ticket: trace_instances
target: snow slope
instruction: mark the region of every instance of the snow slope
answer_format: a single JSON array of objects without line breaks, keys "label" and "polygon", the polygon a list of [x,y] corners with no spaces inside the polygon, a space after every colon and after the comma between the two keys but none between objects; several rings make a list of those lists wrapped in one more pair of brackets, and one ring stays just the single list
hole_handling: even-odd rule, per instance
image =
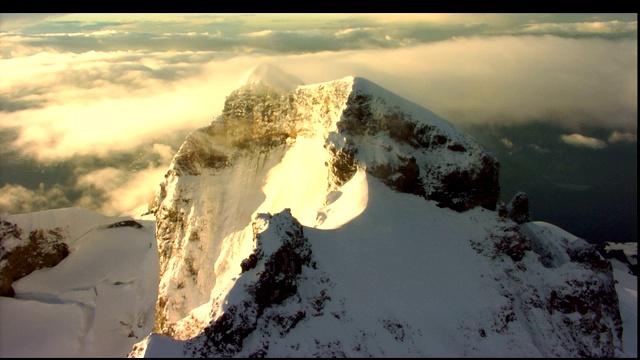
[{"label": "snow slope", "polygon": [[[244,340],[242,349],[232,356],[249,357],[266,349],[266,356],[285,357],[323,357],[338,356],[361,357],[570,357],[575,355],[570,339],[556,336],[559,330],[545,308],[538,308],[527,300],[536,298],[535,293],[559,289],[566,280],[581,281],[594,275],[586,265],[568,262],[557,268],[546,268],[540,265],[538,254],[530,251],[518,263],[503,255],[495,258],[480,256],[470,243],[487,241],[487,231],[496,231],[496,225],[515,225],[509,221],[499,220],[494,212],[479,207],[461,214],[449,209],[443,209],[416,196],[394,192],[376,179],[360,170],[356,183],[343,186],[343,197],[366,200],[366,209],[340,227],[333,229],[303,228],[312,250],[315,267],[304,267],[296,296],[271,307],[272,311],[283,317],[302,311],[307,314],[294,328],[284,330],[276,321],[257,320],[259,331],[252,331]],[[133,354],[151,357],[207,355],[216,357],[219,353],[189,353],[194,349],[202,349],[206,342],[202,336],[183,341],[173,340],[154,334],[140,344]],[[242,273],[238,263],[236,284],[218,305],[225,311],[247,297],[238,295],[251,273]],[[552,240],[562,238],[576,242],[582,241],[543,223],[529,223],[530,227]],[[625,352],[618,351],[615,356],[632,357],[634,344],[625,342]]]},{"label": "snow slope", "polygon": [[125,356],[135,342],[148,334],[153,328],[153,308],[157,297],[158,273],[157,247],[154,236],[154,221],[137,220],[138,227],[113,225],[132,219],[127,217],[107,217],[88,210],[76,208],[70,208],[15,215],[3,216],[2,219],[16,225],[27,233],[36,229],[64,228],[66,234],[64,241],[70,247],[70,254],[55,267],[40,269],[13,283],[16,298],[0,297],[0,357],[104,357]]},{"label": "snow slope", "polygon": [[[103,326],[101,331],[94,325],[92,340],[93,352],[86,347],[81,349],[80,340],[83,336],[82,324],[85,319],[83,309],[76,301],[47,302],[0,297],[0,357],[119,357],[130,350],[135,338],[128,337],[127,326],[112,321],[112,327]],[[399,304],[410,302],[408,295],[424,289],[420,286],[411,290],[410,286],[419,281],[420,277],[412,276],[406,286],[401,286],[407,276],[402,266],[376,267],[374,263],[353,262],[354,258],[346,255],[365,250],[369,254],[374,253],[376,248],[384,247],[383,239],[367,242],[367,246],[359,250],[356,245],[364,241],[361,234],[359,240],[354,224],[338,232],[340,239],[322,236],[327,230],[304,229],[316,249],[316,253],[326,253],[326,269],[336,269],[331,274],[334,283],[341,283],[340,279],[357,276],[344,269],[357,270],[361,278],[355,284],[361,284],[357,292],[367,291],[366,284],[373,284],[378,287],[391,286],[388,291],[382,292],[387,296],[403,299]],[[625,266],[616,260],[610,260],[614,265],[614,273],[624,328],[623,338],[624,352],[621,357],[635,358],[637,354],[637,278],[629,274]],[[86,233],[86,228],[95,229],[99,225],[119,220],[100,216],[92,212],[78,209],[62,209],[28,214],[14,215],[12,220],[23,225],[30,222],[37,228],[42,228],[86,224],[69,228],[75,235]],[[153,335],[143,340],[149,343],[146,357],[183,357],[181,344],[162,335]],[[121,314],[132,314],[132,308],[142,308],[146,305],[125,296],[119,296],[106,300],[96,301],[95,312],[114,314],[114,318]],[[367,177],[346,185],[340,199],[355,198],[367,202],[369,190],[368,183],[357,185]],[[396,205],[409,208],[411,216],[417,218],[419,212],[412,208],[410,199],[409,205],[404,201],[390,203],[391,206],[377,210],[388,224],[405,213],[393,210]],[[119,252],[135,254],[138,258],[132,263],[139,263],[154,257],[151,252],[135,251],[136,240],[119,244]],[[107,266],[102,267],[106,274],[136,267],[131,263],[109,261]],[[157,274],[146,270],[137,280],[148,284],[157,282]],[[394,314],[411,317],[410,309],[393,305]],[[63,280],[69,279],[69,275],[56,272],[60,277],[52,282],[68,288]],[[332,293],[335,298],[345,298],[344,285],[337,290],[333,287]],[[387,348],[397,342],[388,338],[374,348]],[[457,260],[450,263],[448,270],[455,273],[463,262]],[[81,283],[87,283],[83,275],[86,268],[82,267],[74,276]],[[143,328],[149,330],[152,326],[152,318],[144,317]],[[394,283],[388,280],[378,283],[381,271],[389,279],[400,279]],[[325,333],[331,329],[327,326],[317,325],[317,333]],[[330,246],[336,246],[340,249],[351,249],[343,256],[339,256],[343,251],[333,251]],[[51,293],[60,294],[65,291],[52,290],[52,286],[44,284],[43,288],[48,288]],[[371,220],[360,219],[360,227],[371,225]],[[412,247],[414,259],[406,258],[407,262],[422,256]],[[438,213],[448,211],[431,206],[428,210]],[[405,200],[403,194],[385,194],[392,199],[399,195],[401,200]],[[85,243],[87,247],[100,245],[94,241]],[[369,319],[378,330],[382,324]],[[149,298],[157,292],[149,286]],[[337,307],[333,300],[324,308]],[[421,258],[414,262],[414,267],[426,259]],[[153,309],[153,303],[146,303],[147,309]],[[463,299],[473,298],[467,293],[463,294]],[[137,336],[142,337],[145,333],[139,329]],[[99,261],[102,257],[94,258],[89,263]],[[634,254],[635,246],[626,250]],[[404,241],[394,248],[399,251]],[[431,304],[444,300],[440,300],[433,298]],[[106,288],[107,283],[103,282],[99,287]],[[147,230],[150,224],[142,222]],[[373,300],[365,299],[368,306]],[[65,261],[72,261],[73,254]],[[412,233],[406,227],[404,233]],[[359,308],[350,302],[352,308]],[[430,242],[421,241],[425,246]],[[480,210],[480,214],[484,214],[486,210]],[[352,242],[352,236],[356,236],[356,240]],[[386,256],[378,253],[378,258]],[[421,206],[418,201],[414,206]],[[154,264],[147,264],[151,269]],[[385,334],[387,329],[379,332]],[[314,239],[320,240],[317,245]],[[367,211],[363,216],[369,216]]]}]

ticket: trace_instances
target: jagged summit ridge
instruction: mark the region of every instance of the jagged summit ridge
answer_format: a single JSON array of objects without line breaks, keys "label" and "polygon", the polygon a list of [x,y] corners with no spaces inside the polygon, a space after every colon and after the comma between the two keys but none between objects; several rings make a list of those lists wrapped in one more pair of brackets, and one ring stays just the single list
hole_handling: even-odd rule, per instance
[{"label": "jagged summit ridge", "polygon": [[363,77],[355,76],[344,78],[353,81],[352,91],[356,93],[366,93],[384,99],[389,107],[398,108],[414,117],[419,117],[421,121],[437,127],[446,134],[454,136],[458,136],[459,132],[451,123],[443,119],[428,109],[422,106],[408,100]]},{"label": "jagged summit ridge", "polygon": [[[319,84],[300,86],[287,93],[265,90],[274,88],[267,82],[257,82],[264,85],[259,91],[254,87],[241,86],[227,97],[222,114],[207,127],[191,134],[173,161],[193,175],[200,171],[196,168],[228,166],[231,158],[239,156],[239,151],[260,148],[259,153],[299,137],[322,137],[327,150],[330,184],[341,186],[352,177],[358,167],[362,167],[397,191],[412,193],[458,211],[464,211],[478,205],[494,210],[499,193],[498,177],[499,167],[498,160],[479,146],[474,140],[458,131],[455,127],[429,110],[400,97],[364,78],[350,76],[342,79]],[[260,66],[252,74],[281,74],[277,78],[281,78],[283,72],[272,66]]]}]

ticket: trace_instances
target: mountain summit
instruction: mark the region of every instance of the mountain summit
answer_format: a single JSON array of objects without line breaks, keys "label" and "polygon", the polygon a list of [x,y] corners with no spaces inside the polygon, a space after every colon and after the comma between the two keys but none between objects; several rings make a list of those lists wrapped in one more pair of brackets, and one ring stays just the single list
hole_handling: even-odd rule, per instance
[{"label": "mountain summit", "polygon": [[305,84],[300,79],[295,76],[285,72],[279,68],[269,64],[262,64],[257,66],[247,73],[241,82],[241,85],[248,86],[267,86],[284,91],[293,91],[297,86]]},{"label": "mountain summit", "polygon": [[499,162],[469,137],[432,112],[360,77],[348,77],[318,84],[292,86],[302,81],[271,66],[258,66],[241,86],[227,97],[222,114],[209,125],[192,132],[175,155],[153,205],[160,262],[160,281],[155,320],[155,332],[136,345],[129,356],[275,357],[401,357],[405,356],[472,357],[608,357],[620,355],[622,326],[611,266],[589,244],[549,224],[531,221],[526,216],[510,217],[514,205],[497,207]]},{"label": "mountain summit", "polygon": [[150,212],[136,217],[108,217],[83,209],[73,208],[0,216],[0,356],[15,357],[35,356],[262,357],[637,357],[637,311],[636,244],[608,244],[599,250],[552,224],[532,221],[528,195],[518,191],[508,204],[496,204],[498,192],[498,160],[440,117],[363,78],[349,77],[314,85],[302,85],[277,68],[256,67],[226,100],[223,112],[209,125],[191,133],[174,157]]}]

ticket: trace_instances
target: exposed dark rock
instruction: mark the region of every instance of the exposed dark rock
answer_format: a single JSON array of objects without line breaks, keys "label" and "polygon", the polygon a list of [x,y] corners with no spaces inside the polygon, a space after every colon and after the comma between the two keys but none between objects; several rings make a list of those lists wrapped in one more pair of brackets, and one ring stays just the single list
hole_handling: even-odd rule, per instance
[{"label": "exposed dark rock", "polygon": [[236,305],[232,305],[214,322],[209,326],[205,328],[203,334],[207,340],[202,348],[196,349],[192,349],[193,355],[199,355],[203,357],[216,357],[218,356],[229,357],[242,350],[242,344],[244,339],[255,329],[258,316],[257,311],[257,303],[250,301],[243,301]]},{"label": "exposed dark rock", "polygon": [[508,219],[508,211],[506,206],[504,203],[500,202],[498,205],[496,210],[500,219],[504,220]]},{"label": "exposed dark rock", "polygon": [[0,219],[0,239],[7,239],[10,237],[17,238],[15,239],[20,239],[22,235],[23,231],[22,229],[17,226],[17,225],[7,221],[3,220]]},{"label": "exposed dark rock", "polygon": [[342,115],[341,121],[337,123],[339,131],[346,134],[357,135],[373,134],[377,132],[378,128],[373,116],[370,103],[372,99],[371,95],[359,93],[357,94],[353,94],[348,98],[346,107]]},{"label": "exposed dark rock", "polygon": [[174,157],[174,170],[178,176],[183,175],[199,175],[201,172],[201,168],[212,168],[216,169],[225,167],[230,165],[229,155],[220,150],[203,144],[202,138],[207,134],[202,130],[198,130],[189,135]]},{"label": "exposed dark rock", "polygon": [[629,262],[627,256],[622,249],[612,249],[614,250],[602,251],[599,253],[604,257],[608,259],[615,259],[623,263],[628,264]]},{"label": "exposed dark rock", "polygon": [[199,175],[202,168],[220,169],[231,165],[235,157],[241,152],[260,153],[284,144],[287,138],[296,136],[294,122],[288,114],[294,113],[293,105],[287,96],[265,85],[241,87],[230,94],[226,99],[222,115],[216,119],[208,126],[197,130],[189,135],[177,153],[174,159],[174,168],[178,175]]},{"label": "exposed dark rock", "polygon": [[475,172],[466,170],[461,171],[455,170],[445,175],[441,180],[440,184],[431,194],[427,194],[427,199],[437,201],[439,207],[446,207],[461,212],[465,211],[478,206],[491,210],[495,210],[499,193],[498,177],[499,167],[499,163],[486,154],[482,159],[482,165],[479,172]]},{"label": "exposed dark rock", "polygon": [[391,188],[399,192],[408,193],[420,196],[425,198],[426,192],[421,177],[420,169],[416,162],[415,157],[406,158],[398,157],[400,165],[396,168],[393,168],[389,163],[377,164],[368,169],[368,172],[380,180]]},{"label": "exposed dark rock", "polygon": [[141,224],[134,220],[123,220],[125,221],[121,221],[108,225],[107,228],[127,227],[141,228],[143,227]]},{"label": "exposed dark rock", "polygon": [[329,164],[330,173],[333,174],[335,184],[338,186],[342,186],[352,178],[357,171],[357,164],[355,158],[355,154],[357,153],[357,149],[346,147],[340,150],[330,149],[334,154],[333,161]]},{"label": "exposed dark rock", "polygon": [[448,146],[448,149],[455,152],[465,152],[466,150],[467,149],[463,146],[459,144],[453,144]]},{"label": "exposed dark rock", "polygon": [[[413,194],[438,202],[439,206],[453,209],[460,212],[480,206],[494,211],[499,195],[498,171],[500,166],[495,158],[477,149],[465,140],[453,139],[435,126],[426,124],[410,115],[397,106],[387,106],[382,99],[358,90],[349,94],[337,125],[338,132],[346,137],[347,145],[329,149],[334,155],[328,163],[333,185],[341,186],[353,177],[359,165],[355,157],[363,138],[386,133],[398,146],[409,145],[413,150],[395,155],[401,159],[400,165],[390,165],[396,161],[389,156],[387,163],[361,164],[372,174],[397,191]],[[340,97],[329,86],[321,88],[328,93],[311,94],[298,90],[286,94],[264,85],[240,87],[227,97],[222,115],[209,126],[190,134],[174,158],[174,172],[178,175],[199,175],[203,168],[223,168],[231,165],[239,151],[264,152],[283,144],[289,138],[295,138],[299,132],[308,131],[307,119],[298,111],[310,106],[316,112],[319,106],[324,115],[329,113],[334,101]],[[468,168],[460,167],[444,171],[437,169],[444,164],[429,164],[426,169],[424,157],[431,151],[448,151],[458,154],[479,155],[477,162]]]},{"label": "exposed dark rock", "polygon": [[[261,265],[262,271],[255,274],[256,280],[247,284],[243,290],[250,295],[248,299],[232,305],[220,316],[207,327],[197,341],[187,346],[192,355],[205,357],[218,356],[230,357],[242,350],[244,339],[256,329],[258,321],[269,307],[279,304],[295,295],[298,287],[298,277],[302,271],[302,266],[309,266],[312,254],[311,248],[300,224],[291,214],[290,209],[286,209],[275,215],[261,214],[257,216],[267,221],[269,228],[274,228],[275,236],[271,233],[267,240],[254,223],[254,238],[256,245],[255,252],[242,262],[241,266],[244,273]],[[288,316],[281,314],[272,314],[264,320],[277,322],[285,334],[306,316],[305,311],[298,311]],[[265,254],[263,241],[278,241],[278,248],[270,254]],[[274,246],[270,243],[269,248]]]},{"label": "exposed dark rock", "polygon": [[291,329],[295,328],[298,323],[304,319],[307,315],[305,311],[299,310],[290,315],[283,312],[277,312],[275,311],[268,315],[268,322],[273,322],[277,324],[279,329],[280,335],[283,336],[287,334]]},{"label": "exposed dark rock", "polygon": [[[637,276],[637,255],[626,256],[628,255],[621,249],[605,249],[607,243],[601,243],[596,245],[596,250],[606,259],[615,259],[626,265],[630,274]],[[636,259],[633,261],[629,258]]]},{"label": "exposed dark rock", "polygon": [[243,260],[241,263],[241,266],[242,272],[245,272],[256,267],[258,259],[256,255],[254,254],[250,254],[248,258]]},{"label": "exposed dark rock", "polygon": [[610,272],[612,271],[612,266],[610,262],[602,257],[598,252],[595,245],[589,244],[585,241],[580,240],[578,241],[574,241],[568,244],[567,252],[572,262],[583,264],[591,269],[595,271]]},{"label": "exposed dark rock", "polygon": [[[622,332],[622,326],[617,295],[611,267],[595,252],[593,247],[580,238],[570,241],[548,232],[530,233],[534,240],[528,241],[529,237],[521,235],[520,230],[528,228],[508,222],[509,226],[502,225],[490,231],[490,242],[480,241],[470,241],[471,245],[475,251],[490,258],[493,264],[500,264],[495,275],[505,286],[505,294],[519,311],[507,311],[504,324],[514,319],[525,320],[532,328],[549,329],[554,333],[549,335],[547,339],[557,342],[558,349],[549,347],[546,357],[566,356],[573,353],[578,357],[614,357],[620,348]],[[557,272],[558,278],[545,278],[528,267],[538,265],[521,261],[526,256],[531,256],[530,251],[547,254],[547,268],[558,268],[550,271]],[[509,256],[514,262],[505,262],[499,259],[505,255]],[[540,333],[538,341],[545,341],[547,334]],[[540,311],[547,312],[550,316],[541,316]],[[572,266],[562,266],[570,261]]]},{"label": "exposed dark rock", "polygon": [[475,179],[472,184],[471,190],[473,194],[472,200],[469,204],[471,208],[479,205],[484,208],[490,210],[495,210],[500,193],[499,178],[499,174],[500,164],[495,157],[494,157],[486,153],[481,156],[479,171],[476,174]]},{"label": "exposed dark rock", "polygon": [[[453,209],[460,212],[480,206],[494,211],[499,195],[499,164],[495,158],[485,153],[480,157],[478,166],[472,169],[455,169],[447,173],[439,175],[417,165],[416,157],[408,153],[401,156],[401,166],[395,166],[388,163],[367,164],[368,171],[396,191],[414,194],[438,202],[439,206]],[[341,119],[338,123],[338,130],[342,133],[353,137],[352,142],[362,136],[374,136],[379,133],[386,133],[399,144],[407,144],[421,153],[444,147],[453,153],[464,153],[469,150],[461,143],[455,143],[433,126],[421,124],[397,107],[382,111],[378,107],[377,112],[372,111],[373,102],[383,103],[382,99],[373,98],[369,93],[354,92],[349,97]],[[340,174],[340,182],[345,183],[355,172],[355,164],[349,155],[336,161],[340,166],[334,171]],[[436,177],[439,184],[432,190],[426,190],[423,177]],[[440,164],[431,164],[436,168]]]},{"label": "exposed dark rock", "polygon": [[258,149],[263,151],[274,148],[283,144],[290,135],[286,133],[280,132],[272,132],[268,133],[254,134],[235,139],[234,139],[232,144],[237,148],[243,150]]},{"label": "exposed dark rock", "polygon": [[496,232],[491,234],[491,237],[494,242],[494,247],[496,254],[504,254],[510,257],[515,262],[521,261],[527,251],[531,250],[531,240],[520,232],[517,227],[510,227],[508,228],[504,228],[502,232]]},{"label": "exposed dark rock", "polygon": [[437,134],[432,137],[431,146],[436,147],[442,146],[446,144],[448,140],[445,136]]},{"label": "exposed dark rock", "polygon": [[508,216],[509,218],[518,224],[522,224],[531,221],[531,214],[529,206],[529,198],[525,192],[518,192],[512,199],[507,206]]},{"label": "exposed dark rock", "polygon": [[[292,224],[293,229],[285,231],[279,234],[281,238],[282,244],[264,263],[264,270],[260,273],[258,282],[247,290],[253,294],[255,299],[258,304],[260,309],[270,305],[279,303],[295,293],[297,289],[297,278],[302,270],[302,266],[308,266],[311,259],[311,251],[309,243],[304,235],[302,227],[299,223],[291,214],[289,209],[285,209],[284,211],[274,216],[279,216],[283,217]],[[261,235],[256,233],[258,259],[260,260],[261,256]]]},{"label": "exposed dark rock", "polygon": [[0,296],[13,297],[15,294],[11,284],[36,270],[55,266],[68,256],[70,252],[66,243],[64,243],[64,231],[62,228],[48,229],[39,229],[31,231],[28,236],[28,240],[8,251],[4,251],[5,248],[4,243],[11,237],[19,240],[23,232],[20,228],[10,222],[2,221],[0,231],[2,231],[0,241],[3,251],[0,261],[6,260],[5,264],[0,270]]},{"label": "exposed dark rock", "polygon": [[[329,155],[325,164],[329,172],[329,187],[345,185],[361,167],[395,191],[417,195],[459,212],[478,206],[491,210],[496,209],[500,189],[498,179],[500,163],[474,142],[435,118],[413,119],[419,112],[404,112],[401,108],[388,106],[372,92],[348,92],[351,87],[328,84],[313,89],[301,88],[287,94],[249,87],[238,90],[228,97],[222,115],[208,127],[192,134],[176,162],[176,170],[197,176],[205,167],[216,169],[234,164],[240,154],[249,156],[268,152],[300,134],[326,130],[325,145]],[[497,215],[504,220],[485,237],[469,240],[478,253],[488,257],[498,285],[509,300],[494,316],[494,323],[472,328],[484,339],[508,331],[511,323],[520,322],[536,336],[534,343],[550,340],[572,347],[567,353],[588,357],[611,357],[620,339],[621,325],[610,268],[591,248],[580,242],[572,243],[560,240],[557,244],[523,234],[528,225],[516,226],[531,221],[528,199],[525,193],[518,193],[508,205],[500,204]],[[234,302],[223,305],[223,314],[210,323],[201,334],[187,341],[186,354],[207,357],[228,357],[246,354],[252,357],[269,357],[269,343],[278,332],[283,336],[308,318],[325,315],[329,318],[347,321],[348,315],[335,309],[328,284],[310,281],[320,271],[311,260],[312,252],[301,227],[288,210],[276,215],[261,215],[254,223],[255,252],[241,262],[241,276],[232,290]],[[177,186],[173,189],[174,202],[162,202],[168,191],[163,189],[157,210],[161,276],[165,273],[172,251],[182,251],[176,243],[187,243],[186,236],[196,241],[185,229],[195,226]],[[408,341],[410,328],[399,322],[390,320],[382,325],[397,341]],[[340,342],[316,341],[317,356],[344,356]],[[168,328],[164,333],[170,335],[173,329],[167,316],[156,317],[156,329]],[[574,278],[564,265],[569,261],[581,268],[589,269]],[[157,314],[161,313],[171,298],[166,293],[159,296]],[[547,281],[538,271],[556,271],[562,274]],[[341,116],[334,130],[315,125],[333,124],[333,115]],[[180,271],[193,267],[193,261],[184,260]],[[547,337],[540,330],[560,329]],[[545,269],[528,257],[537,255]],[[254,332],[258,335],[244,345],[244,340]],[[299,291],[301,278],[305,279],[304,292]],[[344,97],[335,96],[339,92],[349,93]],[[165,187],[170,184],[170,172]]]},{"label": "exposed dark rock", "polygon": [[384,124],[386,127],[389,134],[390,138],[400,143],[405,142],[409,143],[412,147],[417,148],[422,145],[419,138],[416,135],[416,130],[417,124],[411,121],[407,121],[403,112],[399,111],[395,112],[392,112],[386,115]]},{"label": "exposed dark rock", "polygon": [[[590,340],[577,342],[578,353],[581,357],[594,358],[611,358],[615,356],[615,341],[610,329],[619,340],[622,336],[622,321],[620,316],[618,299],[612,275],[610,271],[592,279],[578,280],[569,281],[565,286],[551,290],[548,302],[548,313],[561,312],[564,317],[563,323],[570,328],[571,334]],[[576,321],[571,315],[577,313],[581,315]],[[609,328],[609,319],[613,322],[614,329]],[[589,344],[600,344],[595,349]],[[606,276],[606,280],[602,280],[599,276]]]}]

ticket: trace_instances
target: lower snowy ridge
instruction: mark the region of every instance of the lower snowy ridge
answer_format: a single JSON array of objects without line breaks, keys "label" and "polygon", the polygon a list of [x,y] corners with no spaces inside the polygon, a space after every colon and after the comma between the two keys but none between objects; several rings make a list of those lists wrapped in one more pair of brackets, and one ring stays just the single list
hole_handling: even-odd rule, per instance
[{"label": "lower snowy ridge", "polygon": [[[211,322],[195,336],[181,340],[153,333],[135,346],[129,357],[492,357],[623,357],[622,326],[611,266],[587,243],[549,224],[537,222],[517,223],[490,210],[477,208],[462,213],[442,208],[415,195],[397,193],[369,174],[361,181],[367,188],[367,206],[359,215],[338,228],[324,229],[302,226],[288,209],[275,214],[257,214],[252,223],[254,251],[237,265],[237,278],[225,297],[210,308]],[[360,189],[342,189],[344,197]]]}]

